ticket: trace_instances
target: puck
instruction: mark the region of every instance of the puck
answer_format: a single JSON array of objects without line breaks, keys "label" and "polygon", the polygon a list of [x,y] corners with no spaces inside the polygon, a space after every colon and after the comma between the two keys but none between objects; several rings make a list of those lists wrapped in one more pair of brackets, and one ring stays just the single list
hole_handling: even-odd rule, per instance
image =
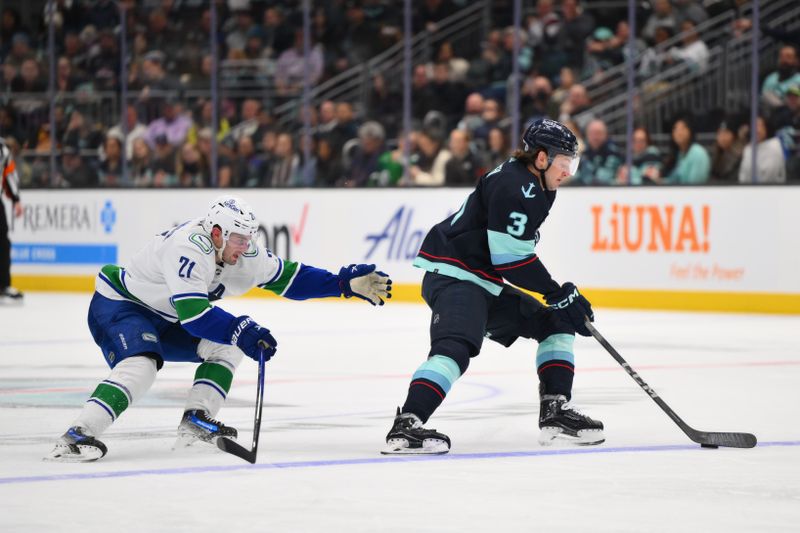
[{"label": "puck", "polygon": [[718,447],[717,445],[709,444],[701,444],[701,447],[708,448],[717,449]]}]

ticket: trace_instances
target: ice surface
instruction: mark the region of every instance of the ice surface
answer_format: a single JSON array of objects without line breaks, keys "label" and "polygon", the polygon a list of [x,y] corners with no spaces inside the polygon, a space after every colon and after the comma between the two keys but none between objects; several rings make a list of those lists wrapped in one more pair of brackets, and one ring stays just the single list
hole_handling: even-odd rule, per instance
[{"label": "ice surface", "polygon": [[[409,378],[428,352],[428,309],[418,304],[390,304],[380,309],[349,302],[299,302],[253,299],[226,300],[222,306],[235,314],[249,314],[270,328],[281,344],[277,356],[268,363],[264,414],[258,463],[253,466],[211,447],[183,452],[170,451],[195,366],[167,363],[145,400],[129,409],[103,437],[109,456],[92,464],[52,464],[40,460],[78,412],[82,403],[108,371],[84,323],[90,295],[28,293],[23,308],[0,307],[0,531],[160,531],[379,532],[483,532],[576,531],[607,532],[739,531],[744,532],[798,531],[800,520],[800,348],[797,341],[800,317],[596,310],[597,327],[641,375],[686,422],[700,430],[754,432],[760,440],[755,450],[703,449],[690,441],[592,338],[576,341],[575,402],[588,414],[605,422],[607,443],[592,448],[538,447],[535,343],[520,340],[508,350],[489,341],[429,423],[454,441],[451,454],[429,458],[398,458],[379,455],[396,406],[403,402]],[[229,398],[218,418],[240,429],[240,443],[250,446],[257,364],[246,359],[237,373]]]}]

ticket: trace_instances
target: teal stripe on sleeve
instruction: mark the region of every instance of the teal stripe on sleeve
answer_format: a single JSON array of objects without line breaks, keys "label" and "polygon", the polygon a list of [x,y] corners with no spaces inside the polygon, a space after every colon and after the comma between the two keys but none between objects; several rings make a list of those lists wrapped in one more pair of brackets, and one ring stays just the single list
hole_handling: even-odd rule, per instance
[{"label": "teal stripe on sleeve", "polygon": [[493,264],[504,264],[522,260],[531,257],[535,254],[535,241],[518,239],[506,233],[491,230],[487,230],[488,243],[492,261]]}]

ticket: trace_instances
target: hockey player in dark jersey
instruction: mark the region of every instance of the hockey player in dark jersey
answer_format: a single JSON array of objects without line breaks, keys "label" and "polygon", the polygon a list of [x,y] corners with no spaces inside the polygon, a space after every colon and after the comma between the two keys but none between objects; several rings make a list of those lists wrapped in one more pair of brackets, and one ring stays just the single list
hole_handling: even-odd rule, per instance
[{"label": "hockey player in dark jersey", "polygon": [[[482,177],[477,186],[457,212],[433,227],[426,236],[413,265],[426,270],[422,284],[422,296],[433,311],[430,328],[431,348],[427,359],[413,375],[405,404],[397,411],[383,454],[440,454],[449,452],[450,440],[446,435],[423,426],[442,402],[456,380],[466,372],[471,358],[479,354],[484,336],[507,347],[519,337],[534,339],[539,343],[537,354],[540,400],[540,443],[545,445],[560,437],[578,444],[598,444],[604,441],[603,424],[580,413],[570,403],[574,369],[573,341],[575,333],[589,336],[583,317],[593,320],[591,305],[572,283],[557,284],[535,252],[540,227],[552,208],[559,185],[575,173],[578,167],[577,140],[573,133],[559,122],[543,118],[531,124],[523,134],[523,146],[508,160]],[[547,306],[505,282],[544,296]]]}]

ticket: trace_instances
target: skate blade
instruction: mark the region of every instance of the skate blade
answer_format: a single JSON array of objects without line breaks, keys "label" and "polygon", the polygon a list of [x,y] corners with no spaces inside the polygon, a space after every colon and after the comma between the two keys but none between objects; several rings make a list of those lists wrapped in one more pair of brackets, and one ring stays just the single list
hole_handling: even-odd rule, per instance
[{"label": "skate blade", "polygon": [[80,453],[74,453],[67,447],[57,447],[48,454],[42,458],[43,461],[52,462],[73,463],[88,462],[98,461],[103,455],[102,451],[93,447],[79,446]]},{"label": "skate blade", "polygon": [[408,446],[408,441],[404,439],[393,440],[387,442],[387,447],[381,450],[381,454],[386,455],[442,455],[449,452],[449,447],[445,442],[437,439],[425,439],[422,447],[413,448]]},{"label": "skate blade", "polygon": [[602,444],[605,440],[603,430],[580,430],[576,436],[564,432],[563,428],[557,427],[545,427],[541,429],[538,439],[539,444],[543,446],[548,446],[552,444],[557,440],[576,445],[585,446]]}]

